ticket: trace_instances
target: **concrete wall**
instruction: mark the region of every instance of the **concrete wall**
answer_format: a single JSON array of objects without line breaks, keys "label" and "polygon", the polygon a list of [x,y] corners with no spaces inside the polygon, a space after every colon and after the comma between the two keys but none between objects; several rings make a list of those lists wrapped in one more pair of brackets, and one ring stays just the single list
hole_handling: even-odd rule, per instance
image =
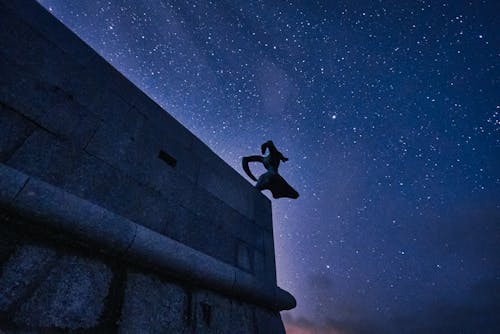
[{"label": "concrete wall", "polygon": [[275,283],[275,269],[270,202],[199,140],[34,1],[18,1],[1,1],[0,39],[2,43],[0,50],[0,133],[0,161],[57,186],[143,225]]},{"label": "concrete wall", "polygon": [[221,294],[157,274],[146,268],[132,265],[88,248],[75,247],[67,240],[48,235],[41,229],[26,230],[19,216],[3,211],[0,216],[0,334],[27,333],[169,333],[270,333],[285,333],[280,318],[276,313],[243,301],[230,298]]},{"label": "concrete wall", "polygon": [[[276,281],[270,201],[255,189],[197,138],[130,82],[36,2],[31,0],[0,1],[0,163],[78,197],[241,270],[266,285],[276,288]],[[18,226],[23,213],[0,207],[3,217],[0,238],[0,262],[3,270],[0,279],[0,327],[7,331],[35,328],[97,329],[110,328],[128,333],[159,332],[230,332],[230,322],[247,333],[264,332],[268,323],[274,334],[281,323],[276,310],[272,311],[176,281],[164,273],[157,274],[123,261],[97,254],[84,244],[73,243],[67,236],[61,237],[63,249],[53,234],[31,233]],[[167,331],[169,324],[179,326]]]}]

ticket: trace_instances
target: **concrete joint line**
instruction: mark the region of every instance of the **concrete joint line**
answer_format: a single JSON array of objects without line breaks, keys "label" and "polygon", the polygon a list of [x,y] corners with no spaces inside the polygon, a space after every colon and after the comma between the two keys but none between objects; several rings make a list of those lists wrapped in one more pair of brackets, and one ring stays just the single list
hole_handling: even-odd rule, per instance
[{"label": "concrete joint line", "polygon": [[26,186],[30,180],[30,177],[27,177],[25,181],[21,187],[14,196],[12,200],[15,201],[16,201],[17,198],[20,194],[26,187]]},{"label": "concrete joint line", "polygon": [[136,224],[134,227],[134,234],[132,239],[128,245],[125,250],[124,250],[122,255],[125,256],[127,254],[134,243],[136,239],[137,235],[137,231],[138,227]]}]

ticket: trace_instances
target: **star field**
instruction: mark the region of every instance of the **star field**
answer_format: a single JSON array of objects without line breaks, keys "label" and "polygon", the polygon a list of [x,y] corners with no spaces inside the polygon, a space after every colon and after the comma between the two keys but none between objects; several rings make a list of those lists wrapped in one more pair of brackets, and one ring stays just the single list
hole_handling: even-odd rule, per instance
[{"label": "star field", "polygon": [[297,200],[273,200],[274,231],[279,285],[296,296],[299,307],[282,315],[289,333],[305,333],[313,329],[320,333],[455,333],[493,333],[499,331],[500,289],[500,111],[498,14],[500,5],[494,1],[158,1],[93,1],[79,2],[39,0],[51,12],[242,174],[240,157],[259,153],[260,144],[271,139],[290,161],[281,165],[280,173],[302,196]]}]

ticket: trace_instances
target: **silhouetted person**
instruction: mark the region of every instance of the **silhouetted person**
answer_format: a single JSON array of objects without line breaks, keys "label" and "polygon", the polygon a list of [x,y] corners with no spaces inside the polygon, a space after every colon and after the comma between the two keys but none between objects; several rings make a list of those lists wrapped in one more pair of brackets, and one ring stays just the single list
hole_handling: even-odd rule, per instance
[{"label": "silhouetted person", "polygon": [[[271,191],[274,198],[279,198],[286,197],[294,199],[298,198],[299,196],[298,192],[289,185],[278,173],[278,168],[281,161],[286,162],[289,158],[284,157],[282,153],[277,150],[272,141],[268,141],[262,145],[261,148],[262,154],[265,154],[267,149],[269,150],[269,155],[265,156],[258,156],[258,155],[243,157],[242,164],[243,169],[252,180],[257,181],[256,188],[260,190],[267,189]],[[261,175],[258,180],[255,177],[251,172],[248,163],[251,162],[261,162],[267,170],[267,172]]]}]

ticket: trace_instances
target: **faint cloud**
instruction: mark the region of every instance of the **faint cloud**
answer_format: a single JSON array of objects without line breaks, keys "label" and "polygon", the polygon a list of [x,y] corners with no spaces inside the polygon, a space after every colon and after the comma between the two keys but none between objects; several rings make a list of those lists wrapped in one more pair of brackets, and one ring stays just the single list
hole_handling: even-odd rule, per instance
[{"label": "faint cloud", "polygon": [[[288,314],[283,314],[283,320],[287,334],[398,334],[402,333],[409,334],[441,334],[472,333],[493,334],[500,333],[500,278],[483,279],[471,287],[469,291],[464,292],[464,296],[461,302],[442,301],[437,303],[432,303],[424,306],[423,311],[407,314],[395,314],[388,318],[371,320],[370,315],[360,308],[351,310],[347,312],[338,312],[339,318],[332,317],[319,320],[313,320],[301,317],[293,317]],[[311,277],[315,284],[327,287],[332,284],[329,280],[325,280],[319,276]],[[342,314],[352,314],[342,318]],[[324,307],[335,312],[334,308]]]},{"label": "faint cloud", "polygon": [[372,334],[383,333],[377,326],[369,321],[345,321],[334,319],[328,319],[323,322],[315,322],[305,318],[294,318],[289,315],[284,315],[283,320],[287,334]]}]

